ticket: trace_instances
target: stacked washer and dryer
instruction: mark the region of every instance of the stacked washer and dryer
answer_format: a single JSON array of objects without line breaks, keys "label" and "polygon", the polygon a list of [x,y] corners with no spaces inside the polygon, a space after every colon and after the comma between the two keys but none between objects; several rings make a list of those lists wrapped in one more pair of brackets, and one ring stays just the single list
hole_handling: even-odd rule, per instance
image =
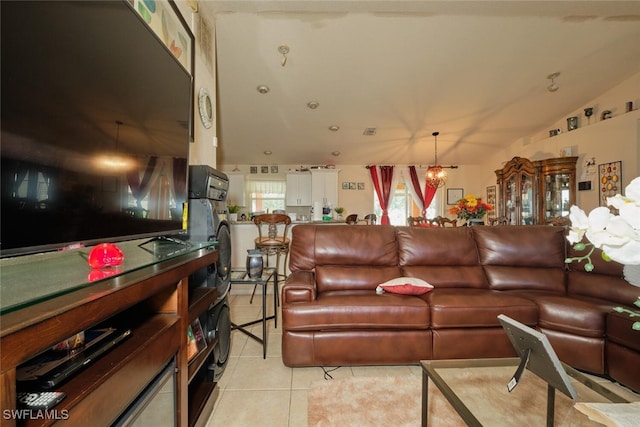
[{"label": "stacked washer and dryer", "polygon": [[218,339],[218,345],[210,355],[206,365],[208,370],[202,374],[210,381],[217,382],[221,377],[228,362],[231,340],[231,330],[230,309],[228,295],[230,284],[231,260],[231,243],[229,223],[221,217],[226,210],[226,201],[229,185],[228,177],[223,173],[207,165],[190,165],[189,170],[189,180],[188,231],[189,241],[193,242],[218,241],[217,249],[219,253],[218,262],[198,271],[189,277],[189,289],[205,286],[218,288],[218,297],[216,302],[200,315],[199,319],[204,333],[210,341],[214,339]]}]

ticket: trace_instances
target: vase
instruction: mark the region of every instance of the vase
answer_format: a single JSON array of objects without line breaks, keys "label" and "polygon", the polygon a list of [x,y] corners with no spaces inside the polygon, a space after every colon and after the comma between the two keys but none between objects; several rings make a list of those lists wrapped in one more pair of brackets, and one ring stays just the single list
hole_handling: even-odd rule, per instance
[{"label": "vase", "polygon": [[479,218],[471,218],[467,220],[467,226],[473,226],[484,225],[484,223],[483,219]]},{"label": "vase", "polygon": [[629,265],[625,264],[623,268],[624,279],[629,283],[635,286],[640,287],[640,265]]},{"label": "vase", "polygon": [[261,277],[263,272],[263,254],[261,250],[257,249],[249,249],[246,261],[246,267],[249,278],[253,279],[257,279]]}]

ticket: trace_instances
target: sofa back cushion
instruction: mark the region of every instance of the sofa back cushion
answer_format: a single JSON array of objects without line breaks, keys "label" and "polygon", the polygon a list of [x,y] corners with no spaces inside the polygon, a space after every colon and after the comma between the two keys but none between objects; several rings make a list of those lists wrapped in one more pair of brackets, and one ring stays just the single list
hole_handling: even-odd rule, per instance
[{"label": "sofa back cushion", "polygon": [[511,226],[471,227],[477,246],[481,265],[483,266],[488,279],[490,288],[498,290],[509,290],[514,289],[552,291],[564,293],[566,289],[565,278],[565,231],[563,227],[539,225],[540,226]]},{"label": "sofa back cushion", "polygon": [[398,265],[398,256],[395,235],[395,227],[378,225],[296,225],[292,231],[292,239],[289,258],[289,268],[293,271],[300,270],[315,271],[318,292],[337,290],[374,290],[378,284],[401,275]]},{"label": "sofa back cushion", "polygon": [[474,240],[469,227],[446,228],[442,227],[397,227],[397,235],[399,260],[403,275],[420,278],[428,282],[437,288],[463,287],[484,288],[488,287],[485,275],[480,265]]},{"label": "sofa back cushion", "polygon": [[[591,261],[595,268],[590,272],[584,271],[584,266],[588,261],[580,262],[576,261],[567,264],[568,270],[568,292],[570,295],[587,297],[601,299],[628,306],[632,304],[639,296],[638,287],[629,284],[623,277],[623,265],[613,261],[608,262],[603,260],[602,255],[602,250],[596,248],[591,255]],[[586,255],[592,249],[589,247],[583,251],[577,251],[573,249],[573,245],[568,244],[568,257],[574,258]]]}]

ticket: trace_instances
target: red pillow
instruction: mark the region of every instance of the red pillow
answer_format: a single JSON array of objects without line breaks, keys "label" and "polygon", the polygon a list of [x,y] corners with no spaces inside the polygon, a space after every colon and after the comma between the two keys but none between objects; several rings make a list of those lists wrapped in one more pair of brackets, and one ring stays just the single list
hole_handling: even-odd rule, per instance
[{"label": "red pillow", "polygon": [[386,292],[407,295],[422,295],[432,290],[434,286],[421,279],[413,277],[400,277],[398,278],[392,279],[377,286],[376,291],[377,294],[382,294]]}]

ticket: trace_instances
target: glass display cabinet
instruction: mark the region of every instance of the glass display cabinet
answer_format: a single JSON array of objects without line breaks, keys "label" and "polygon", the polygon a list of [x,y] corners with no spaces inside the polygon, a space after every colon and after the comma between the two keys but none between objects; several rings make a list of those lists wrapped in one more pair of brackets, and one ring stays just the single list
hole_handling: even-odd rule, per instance
[{"label": "glass display cabinet", "polygon": [[568,217],[571,205],[575,204],[576,174],[576,167],[577,157],[563,157],[541,160],[533,162],[527,159],[519,157],[514,157],[499,170],[495,171],[497,178],[499,197],[498,215],[509,225],[527,225],[553,223],[559,219]]},{"label": "glass display cabinet", "polygon": [[559,157],[538,162],[540,171],[541,187],[543,190],[539,213],[541,219],[541,223],[546,223],[557,218],[568,217],[570,207],[576,203],[576,195],[575,191],[576,185],[576,169],[577,157]]},{"label": "glass display cabinet", "polygon": [[499,197],[499,216],[505,218],[507,225],[529,225],[537,223],[537,205],[535,195],[539,193],[537,185],[538,181],[537,170],[534,164],[526,158],[515,157],[507,163],[502,169],[495,171],[497,178]]}]

